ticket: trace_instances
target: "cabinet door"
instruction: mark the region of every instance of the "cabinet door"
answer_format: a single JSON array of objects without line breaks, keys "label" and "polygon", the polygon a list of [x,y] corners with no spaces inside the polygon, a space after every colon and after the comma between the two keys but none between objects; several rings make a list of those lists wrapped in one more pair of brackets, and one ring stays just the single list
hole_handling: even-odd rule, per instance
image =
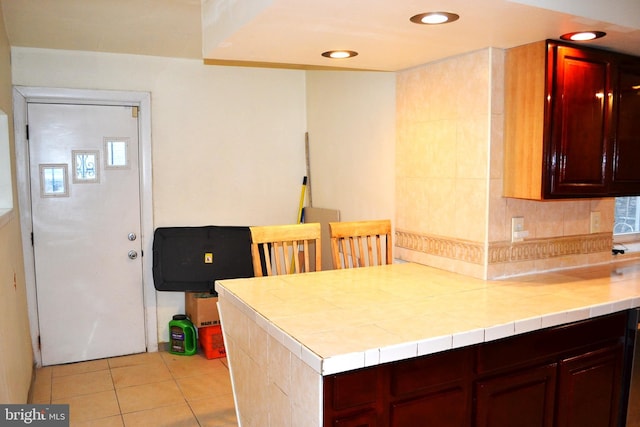
[{"label": "cabinet door", "polygon": [[449,427],[465,427],[469,425],[469,417],[467,416],[468,398],[465,387],[458,387],[448,390],[443,390],[433,394],[419,397],[405,401],[401,401],[392,403],[390,409],[390,427],[415,427],[418,425],[426,426]]},{"label": "cabinet door", "polygon": [[551,427],[553,423],[557,363],[549,364],[481,381],[476,384],[476,396],[475,427],[494,427],[498,426],[511,427]]},{"label": "cabinet door", "polygon": [[617,426],[621,396],[621,392],[623,353],[623,345],[619,344],[614,346],[567,359],[561,361],[559,371],[557,427],[612,427]]},{"label": "cabinet door", "polygon": [[640,195],[640,147],[640,61],[635,64],[623,64],[618,67],[618,84],[616,112],[614,121],[616,132],[614,147],[612,185],[612,193],[618,195]]},{"label": "cabinet door", "polygon": [[467,348],[462,348],[389,365],[390,389],[389,417],[391,427],[416,427],[416,425],[446,427],[466,427],[470,425],[471,413],[471,380],[473,373],[475,350]]},{"label": "cabinet door", "polygon": [[546,194],[548,198],[567,196],[595,196],[607,194],[611,165],[610,158],[611,118],[613,97],[611,91],[611,63],[610,56],[604,53],[582,50],[566,46],[557,46],[549,55],[555,54],[555,65],[550,89],[552,105],[549,140],[545,147],[548,151],[545,156],[548,163],[548,172]]},{"label": "cabinet door", "polygon": [[378,415],[377,409],[379,397],[380,382],[382,377],[380,367],[372,367],[355,371],[326,376],[324,380],[324,426],[343,427],[372,427],[377,425]]},{"label": "cabinet door", "polygon": [[334,418],[332,422],[328,427],[377,427],[377,414],[373,411],[369,411],[360,413],[353,415],[345,416]]}]

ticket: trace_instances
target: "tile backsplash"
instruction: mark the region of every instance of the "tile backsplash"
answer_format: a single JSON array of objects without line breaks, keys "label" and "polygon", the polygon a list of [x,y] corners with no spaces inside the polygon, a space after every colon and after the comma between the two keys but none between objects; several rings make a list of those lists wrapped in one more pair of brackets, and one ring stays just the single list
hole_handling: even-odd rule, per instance
[{"label": "tile backsplash", "polygon": [[[397,73],[396,135],[396,183],[395,256],[399,259],[416,262],[480,278],[489,279],[611,261],[614,198],[543,202],[502,198],[504,105],[504,50],[490,48],[428,64]],[[523,216],[528,237],[522,242],[511,243],[511,217]],[[590,234],[590,212],[601,212],[601,232]]]}]

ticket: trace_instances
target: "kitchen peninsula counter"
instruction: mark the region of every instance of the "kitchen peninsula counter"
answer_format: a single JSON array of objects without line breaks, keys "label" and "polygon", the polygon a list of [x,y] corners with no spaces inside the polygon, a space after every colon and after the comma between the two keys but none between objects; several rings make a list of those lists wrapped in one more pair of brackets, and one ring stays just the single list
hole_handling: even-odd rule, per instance
[{"label": "kitchen peninsula counter", "polygon": [[567,270],[500,280],[485,281],[413,263],[402,263],[393,265],[282,276],[218,281],[219,305],[238,410],[244,426],[322,425],[323,377],[335,374],[494,341],[556,326],[598,317],[640,306],[640,265],[635,263]]}]

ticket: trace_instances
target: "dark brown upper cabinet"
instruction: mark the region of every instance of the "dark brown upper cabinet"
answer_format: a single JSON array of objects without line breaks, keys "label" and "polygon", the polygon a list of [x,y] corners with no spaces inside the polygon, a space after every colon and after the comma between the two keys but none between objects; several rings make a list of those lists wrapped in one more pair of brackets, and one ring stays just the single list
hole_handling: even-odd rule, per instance
[{"label": "dark brown upper cabinet", "polygon": [[536,200],[640,195],[640,119],[640,58],[553,41],[543,41],[507,50],[505,66],[505,149],[504,196]]},{"label": "dark brown upper cabinet", "polygon": [[638,195],[640,187],[640,61],[636,58],[626,58],[622,59],[616,70],[618,84],[616,109],[614,111],[614,119],[613,170],[611,185],[611,192],[617,195]]}]

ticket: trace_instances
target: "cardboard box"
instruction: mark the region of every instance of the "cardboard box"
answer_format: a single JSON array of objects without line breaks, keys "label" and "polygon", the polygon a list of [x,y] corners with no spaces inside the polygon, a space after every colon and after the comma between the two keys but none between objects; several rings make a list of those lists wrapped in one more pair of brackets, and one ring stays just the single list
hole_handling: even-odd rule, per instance
[{"label": "cardboard box", "polygon": [[226,352],[221,327],[220,325],[216,325],[200,328],[198,330],[198,337],[200,345],[207,359],[226,357]]},{"label": "cardboard box", "polygon": [[217,306],[218,297],[209,293],[185,292],[185,312],[196,328],[221,324]]}]

